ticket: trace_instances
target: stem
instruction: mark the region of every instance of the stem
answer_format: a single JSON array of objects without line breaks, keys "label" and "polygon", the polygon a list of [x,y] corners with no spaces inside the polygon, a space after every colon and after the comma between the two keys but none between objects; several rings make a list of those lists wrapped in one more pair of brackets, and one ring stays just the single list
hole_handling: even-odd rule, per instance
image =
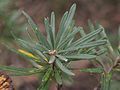
[{"label": "stem", "polygon": [[61,90],[62,89],[62,85],[57,84],[59,85],[57,85],[57,90]]},{"label": "stem", "polygon": [[103,73],[101,77],[101,90],[110,90],[110,86],[112,77],[112,73],[111,72],[109,73]]}]

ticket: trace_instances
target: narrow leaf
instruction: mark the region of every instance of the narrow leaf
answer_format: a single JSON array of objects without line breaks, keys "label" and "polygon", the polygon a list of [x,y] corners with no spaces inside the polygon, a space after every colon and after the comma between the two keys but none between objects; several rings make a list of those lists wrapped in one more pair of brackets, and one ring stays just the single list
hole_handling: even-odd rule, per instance
[{"label": "narrow leaf", "polygon": [[69,75],[74,75],[74,73],[73,73],[69,70],[57,59],[56,61],[55,61],[57,66],[65,73]]},{"label": "narrow leaf", "polygon": [[56,82],[60,85],[62,85],[62,77],[59,71],[57,70],[55,70],[55,76]]},{"label": "narrow leaf", "polygon": [[73,55],[67,56],[68,55],[64,56],[68,59],[91,59],[96,58],[96,55],[83,54],[79,54],[81,55]]},{"label": "narrow leaf", "polygon": [[40,32],[38,27],[31,18],[28,14],[23,11],[22,12],[26,17],[28,20],[28,22],[32,28],[34,33],[35,33],[40,43],[44,45],[48,48],[49,48],[48,44],[44,35],[43,36],[41,32]]},{"label": "narrow leaf", "polygon": [[65,36],[65,33],[66,35],[69,30],[70,25],[72,24],[73,18],[76,8],[76,4],[73,4],[71,7],[69,12],[68,15],[66,13],[67,19],[65,16],[65,23],[61,25],[63,25],[62,28],[63,29],[60,37],[59,36],[59,40],[58,44],[62,41]]},{"label": "narrow leaf", "polygon": [[55,15],[53,11],[51,14],[51,26],[53,38],[53,49],[55,46]]},{"label": "narrow leaf", "polygon": [[49,18],[45,18],[44,20],[45,28],[47,35],[47,40],[52,50],[53,46],[52,45],[52,41],[51,38],[52,40],[51,33],[53,31],[49,31],[52,29],[50,29]]},{"label": "narrow leaf", "polygon": [[56,41],[56,43],[57,45],[60,40],[60,38],[63,32],[64,32],[64,28],[65,26],[64,25],[66,21],[68,15],[68,11],[66,12],[65,12],[62,18],[60,24],[60,28],[59,26],[60,29],[57,34]]},{"label": "narrow leaf", "polygon": [[50,67],[49,70],[48,68],[42,79],[41,85],[40,86],[38,90],[45,90],[45,89],[47,85],[50,80],[49,80],[51,76],[52,70]]},{"label": "narrow leaf", "polygon": [[44,54],[40,51],[39,50],[35,50],[35,51],[41,58],[47,62],[48,62],[48,60]]},{"label": "narrow leaf", "polygon": [[75,13],[76,8],[76,4],[73,4],[70,9],[67,20],[66,19],[65,28],[66,26],[65,30],[66,30],[72,21],[73,17]]},{"label": "narrow leaf", "polygon": [[67,62],[69,60],[63,56],[59,55],[56,55],[59,59],[64,61]]},{"label": "narrow leaf", "polygon": [[80,28],[78,27],[79,28],[75,27],[74,27],[72,32],[69,34],[68,35],[66,38],[64,38],[60,44],[58,44],[57,48],[60,49],[63,47],[64,49],[67,42],[67,44],[68,44],[72,38],[73,40],[76,33],[77,34],[79,32]]},{"label": "narrow leaf", "polygon": [[84,68],[79,70],[81,71],[79,72],[83,72],[96,73],[102,73],[103,71],[103,69],[101,68]]},{"label": "narrow leaf", "polygon": [[0,64],[0,70],[7,71],[13,73],[10,75],[18,76],[22,76],[36,74],[41,72],[41,70],[40,69],[32,68],[19,68],[11,66],[1,66]]},{"label": "narrow leaf", "polygon": [[92,32],[81,38],[72,43],[70,47],[78,45],[85,42],[90,39],[92,38],[96,35],[103,31],[102,27],[100,28],[99,29]]},{"label": "narrow leaf", "polygon": [[92,42],[88,43],[85,43],[80,45],[74,46],[71,47],[66,49],[67,50],[61,50],[57,53],[60,53],[72,51],[84,48],[88,48],[97,46],[102,45],[104,45],[106,42],[106,40],[101,40]]}]

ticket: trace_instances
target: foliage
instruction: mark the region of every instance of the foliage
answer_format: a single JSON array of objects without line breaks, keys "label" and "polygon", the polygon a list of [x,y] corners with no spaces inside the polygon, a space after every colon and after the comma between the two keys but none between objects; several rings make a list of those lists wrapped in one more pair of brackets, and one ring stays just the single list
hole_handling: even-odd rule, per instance
[{"label": "foliage", "polygon": [[[76,4],[73,4],[69,11],[65,12],[61,20],[58,33],[57,31],[56,33],[55,22],[55,15],[53,11],[51,14],[50,20],[48,17],[44,19],[45,28],[47,35],[47,37],[41,33],[38,27],[31,18],[28,14],[23,11],[21,12],[24,14],[28,21],[37,39],[38,40],[33,40],[33,37],[28,33],[30,40],[28,41],[18,38],[14,33],[13,36],[20,47],[16,49],[12,48],[6,45],[10,50],[26,58],[33,66],[32,68],[19,68],[7,66],[0,66],[0,70],[3,70],[8,71],[13,75],[18,75],[16,76],[23,75],[21,76],[27,75],[38,74],[42,76],[41,81],[41,83],[38,89],[39,90],[47,90],[50,82],[54,79],[58,85],[58,89],[60,89],[60,86],[63,85],[63,80],[66,76],[71,77],[75,75],[72,70],[74,67],[70,66],[71,61],[86,60],[90,60],[91,62],[99,64],[99,67],[96,68],[82,69],[79,71],[85,72],[96,73],[100,73],[101,77],[101,89],[104,90],[109,90],[110,86],[110,82],[113,74],[117,69],[118,71],[119,49],[116,55],[110,44],[102,26],[98,24],[94,27],[92,23],[90,21],[89,24],[90,33],[86,34],[83,29],[82,27],[76,27],[73,19],[76,8]],[[80,35],[77,38],[76,35]],[[107,60],[107,65],[103,63],[106,63]],[[115,59],[114,61],[111,59]]]},{"label": "foliage", "polygon": [[[100,49],[106,51],[106,52],[101,55],[97,56],[96,61],[96,63],[94,61],[93,64],[96,64],[97,63],[97,68],[93,68],[85,69],[80,70],[80,71],[85,72],[95,73],[99,73],[101,76],[100,82],[101,86],[101,90],[110,90],[111,88],[111,83],[113,82],[111,82],[113,79],[113,75],[117,72],[119,72],[120,68],[119,64],[120,62],[120,58],[119,45],[118,48],[119,49],[115,50],[113,49],[110,43],[106,34],[104,33],[106,32],[102,32],[102,34],[98,36],[99,37],[106,38],[107,40],[107,44],[103,45],[105,46],[100,46]],[[92,30],[95,30],[95,28],[93,24],[89,21],[89,25]],[[98,24],[99,25],[96,25],[98,29],[100,27],[98,26],[102,26]],[[116,90],[115,87],[114,90]],[[95,51],[97,50],[92,50]],[[99,38],[95,38],[97,39]],[[120,35],[119,36],[120,38]]]}]

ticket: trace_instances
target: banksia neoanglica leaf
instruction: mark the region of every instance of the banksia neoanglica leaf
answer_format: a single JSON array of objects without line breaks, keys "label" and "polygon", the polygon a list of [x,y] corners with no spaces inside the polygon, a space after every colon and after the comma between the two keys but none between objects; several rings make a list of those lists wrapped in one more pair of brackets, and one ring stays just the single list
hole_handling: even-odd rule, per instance
[{"label": "banksia neoanglica leaf", "polygon": [[[89,33],[90,34],[84,34],[84,31],[82,27],[76,27],[74,22],[73,20],[76,8],[76,4],[73,4],[69,11],[65,12],[60,23],[59,30],[60,31],[56,32],[55,23],[55,15],[53,11],[51,14],[51,18],[45,18],[44,22],[45,24],[45,30],[47,34],[47,36],[44,36],[41,32],[38,27],[31,18],[28,14],[23,11],[21,12],[24,14],[28,21],[32,29],[38,40],[30,43],[30,42],[25,40],[19,39],[13,34],[16,41],[20,46],[22,48],[16,49],[11,50],[15,52],[18,54],[23,56],[29,60],[38,71],[34,70],[33,69],[33,74],[40,72],[43,76],[42,79],[42,83],[38,90],[42,90],[47,87],[49,81],[56,79],[56,83],[57,82],[60,84],[62,84],[62,80],[63,74],[69,75],[71,76],[75,75],[72,71],[68,69],[68,65],[70,61],[83,60],[92,60],[98,56],[94,53],[92,54],[89,52],[93,50],[91,49],[95,49],[101,45],[103,45],[107,42],[105,41],[107,40],[100,38],[96,40],[96,36],[103,32],[103,28],[101,27],[100,27],[94,31]],[[80,36],[81,37],[77,38],[75,37],[79,32]],[[33,37],[29,35],[30,39],[31,38]],[[42,69],[45,72],[41,72]],[[25,74],[22,70],[23,75]],[[29,71],[29,70],[27,72],[31,73]],[[95,51],[98,52],[99,50]],[[13,68],[9,69],[12,70],[12,69]]]}]

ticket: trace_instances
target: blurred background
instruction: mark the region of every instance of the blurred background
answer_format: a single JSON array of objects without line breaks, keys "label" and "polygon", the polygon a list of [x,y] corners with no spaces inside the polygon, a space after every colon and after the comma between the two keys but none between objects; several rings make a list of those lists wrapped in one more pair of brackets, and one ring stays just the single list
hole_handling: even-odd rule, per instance
[{"label": "blurred background", "polygon": [[[44,18],[50,16],[51,11],[54,11],[56,15],[56,23],[57,29],[62,16],[65,11],[69,9],[72,4],[75,3],[77,4],[77,9],[75,15],[75,22],[78,27],[78,25],[84,27],[87,32],[87,23],[89,18],[93,23],[98,22],[104,26],[112,44],[115,49],[118,43],[118,37],[117,39],[118,30],[120,23],[120,0],[0,0],[0,65],[5,65],[21,67],[30,67],[29,63],[21,57],[9,51],[2,43],[6,42],[7,43],[15,47],[17,45],[16,44],[11,34],[11,31],[15,33],[16,36],[21,38],[25,38],[25,34],[26,28],[28,25],[26,21],[24,16],[22,15],[20,11],[23,10],[29,14],[38,25],[43,33],[44,33],[44,26],[43,22]],[[67,82],[66,80],[67,85],[63,86],[63,90],[93,90],[98,84],[97,75],[93,75],[88,73],[75,73],[77,74],[73,82]],[[38,81],[37,77],[33,76],[28,76],[30,77],[13,77],[13,83],[16,90],[37,90],[35,89],[38,85]],[[81,62],[79,64],[77,63],[72,64],[78,67],[94,67],[88,62]],[[114,90],[120,90],[119,88],[120,82],[120,78],[117,78],[117,79],[113,85],[112,88],[116,87],[118,88]],[[51,85],[50,90],[56,90],[54,82]],[[110,89],[113,90],[115,89]]]}]

